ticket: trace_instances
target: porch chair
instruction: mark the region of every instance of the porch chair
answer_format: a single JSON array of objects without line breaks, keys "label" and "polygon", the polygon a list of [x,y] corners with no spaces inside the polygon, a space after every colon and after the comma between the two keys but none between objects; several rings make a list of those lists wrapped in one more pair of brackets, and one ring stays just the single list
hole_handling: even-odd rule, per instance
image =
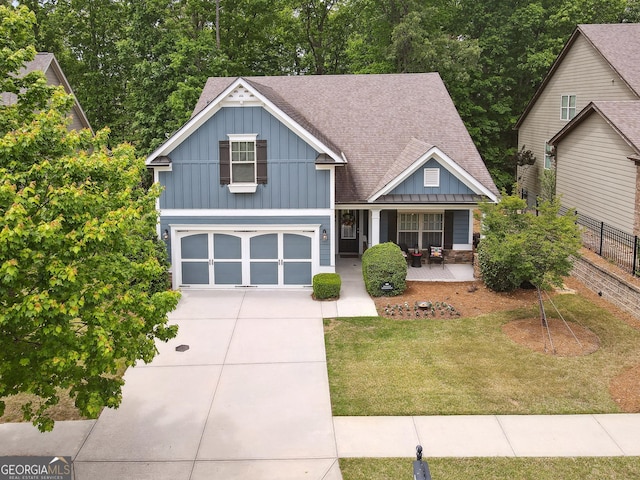
[{"label": "porch chair", "polygon": [[398,245],[401,250],[404,257],[407,262],[411,261],[410,260],[409,250],[407,244],[405,243],[399,243]]},{"label": "porch chair", "polygon": [[442,264],[442,268],[444,269],[444,254],[442,246],[429,246],[428,251],[428,258],[430,269],[433,262],[434,263],[438,263]]}]

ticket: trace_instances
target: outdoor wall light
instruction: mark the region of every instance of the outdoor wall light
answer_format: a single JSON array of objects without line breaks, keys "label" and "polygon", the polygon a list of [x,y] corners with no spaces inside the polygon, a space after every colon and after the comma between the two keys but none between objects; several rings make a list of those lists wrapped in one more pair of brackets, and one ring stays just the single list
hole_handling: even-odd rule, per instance
[{"label": "outdoor wall light", "polygon": [[169,238],[169,233],[168,229],[165,229],[163,233],[162,237],[164,240],[168,240]]},{"label": "outdoor wall light", "polygon": [[328,239],[328,235],[326,229],[323,229],[322,234],[322,241],[327,241]]}]

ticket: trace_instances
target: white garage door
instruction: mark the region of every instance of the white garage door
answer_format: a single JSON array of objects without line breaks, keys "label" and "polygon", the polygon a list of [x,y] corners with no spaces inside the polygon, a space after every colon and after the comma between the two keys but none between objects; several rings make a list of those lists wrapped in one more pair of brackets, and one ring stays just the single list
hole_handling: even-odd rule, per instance
[{"label": "white garage door", "polygon": [[178,233],[177,238],[179,245],[179,286],[188,286],[231,287],[236,286],[309,286],[312,282],[314,256],[313,247],[314,231],[294,231],[290,232],[272,231],[213,231],[211,232],[186,232]]}]

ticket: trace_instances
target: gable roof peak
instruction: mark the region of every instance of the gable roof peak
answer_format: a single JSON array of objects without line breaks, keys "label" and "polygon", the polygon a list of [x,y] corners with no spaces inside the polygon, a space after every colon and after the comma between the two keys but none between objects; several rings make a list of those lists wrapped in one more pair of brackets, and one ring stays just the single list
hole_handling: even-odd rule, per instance
[{"label": "gable roof peak", "polygon": [[618,75],[631,91],[640,99],[640,23],[617,23],[613,24],[578,24],[554,61],[515,125],[515,130],[520,127],[565,57],[578,38],[584,38],[591,46]]}]

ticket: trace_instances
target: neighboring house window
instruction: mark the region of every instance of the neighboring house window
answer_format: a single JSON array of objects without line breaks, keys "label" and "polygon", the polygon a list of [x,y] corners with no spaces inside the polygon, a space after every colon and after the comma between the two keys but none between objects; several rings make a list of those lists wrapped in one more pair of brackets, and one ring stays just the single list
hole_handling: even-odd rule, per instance
[{"label": "neighboring house window", "polygon": [[248,193],[255,192],[257,184],[267,184],[267,140],[258,140],[256,134],[246,135],[229,135],[228,141],[219,141],[220,167],[220,184],[229,186],[229,190],[233,193]]},{"label": "neighboring house window", "polygon": [[440,168],[424,168],[424,187],[440,187]]},{"label": "neighboring house window", "polygon": [[399,215],[398,236],[398,243],[406,244],[409,249],[414,248],[425,249],[431,246],[443,246],[444,213],[427,213],[423,214],[411,213],[403,213]]},{"label": "neighboring house window", "polygon": [[545,149],[544,164],[544,168],[547,169],[551,169],[553,166],[553,147],[547,143],[545,141]]},{"label": "neighboring house window", "polygon": [[561,99],[561,120],[570,120],[574,118],[576,114],[576,95],[563,95]]}]

